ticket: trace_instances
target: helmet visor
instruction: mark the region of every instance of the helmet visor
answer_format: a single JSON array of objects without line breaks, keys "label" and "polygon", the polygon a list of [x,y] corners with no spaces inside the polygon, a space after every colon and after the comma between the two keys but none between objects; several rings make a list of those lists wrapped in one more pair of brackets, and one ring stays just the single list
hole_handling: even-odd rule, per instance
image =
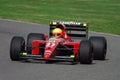
[{"label": "helmet visor", "polygon": [[60,36],[62,34],[53,34],[54,37]]}]

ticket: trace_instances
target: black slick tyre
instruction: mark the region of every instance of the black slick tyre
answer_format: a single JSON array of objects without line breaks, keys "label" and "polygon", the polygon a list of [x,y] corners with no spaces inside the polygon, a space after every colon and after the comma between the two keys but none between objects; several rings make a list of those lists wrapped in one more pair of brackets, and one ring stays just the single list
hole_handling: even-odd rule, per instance
[{"label": "black slick tyre", "polygon": [[12,38],[10,46],[10,56],[11,60],[15,61],[20,60],[20,53],[23,52],[24,52],[25,48],[25,41],[23,37],[18,37],[16,36]]},{"label": "black slick tyre", "polygon": [[90,41],[88,40],[82,40],[80,44],[79,55],[80,59],[80,63],[83,64],[92,64],[93,57],[92,52],[92,45]]},{"label": "black slick tyre", "polygon": [[27,50],[28,54],[32,54],[32,41],[35,40],[45,40],[44,34],[38,33],[29,33],[27,39]]},{"label": "black slick tyre", "polygon": [[92,42],[93,46],[93,50],[94,58],[93,56],[94,60],[105,60],[106,59],[107,45],[107,40],[103,37],[99,37],[93,36],[92,38],[91,36],[89,40]]}]

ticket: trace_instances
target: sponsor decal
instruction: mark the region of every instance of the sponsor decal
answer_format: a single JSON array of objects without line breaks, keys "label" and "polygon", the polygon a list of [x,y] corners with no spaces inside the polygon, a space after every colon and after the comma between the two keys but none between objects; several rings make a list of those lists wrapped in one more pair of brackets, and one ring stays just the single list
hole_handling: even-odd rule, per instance
[{"label": "sponsor decal", "polygon": [[87,25],[87,23],[81,22],[77,22],[69,21],[71,22],[63,21],[55,21],[57,22],[54,21],[49,24],[51,24],[56,25],[57,23],[69,25],[82,25],[86,27]]},{"label": "sponsor decal", "polygon": [[50,22],[50,24],[55,25],[58,23],[56,22]]},{"label": "sponsor decal", "polygon": [[27,53],[25,52],[21,53],[20,54],[20,55],[25,56],[27,56]]},{"label": "sponsor decal", "polygon": [[75,55],[70,55],[71,58],[75,58]]},{"label": "sponsor decal", "polygon": [[58,23],[54,22],[53,21],[53,25],[56,25]]},{"label": "sponsor decal", "polygon": [[60,22],[58,23],[65,24],[71,24],[80,25],[82,23],[78,22],[74,22],[70,21],[72,22]]},{"label": "sponsor decal", "polygon": [[51,51],[50,50],[46,50],[45,53],[48,54],[46,53],[51,53]]},{"label": "sponsor decal", "polygon": [[84,22],[83,26],[87,26],[86,22],[85,24]]}]

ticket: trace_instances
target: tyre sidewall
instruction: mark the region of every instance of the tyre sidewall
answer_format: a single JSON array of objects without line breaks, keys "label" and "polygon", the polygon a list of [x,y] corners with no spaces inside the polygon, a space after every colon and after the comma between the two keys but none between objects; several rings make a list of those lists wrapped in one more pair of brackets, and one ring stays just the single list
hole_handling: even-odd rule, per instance
[{"label": "tyre sidewall", "polygon": [[10,46],[10,56],[11,60],[20,60],[20,53],[24,51],[25,47],[25,41],[23,37],[18,37],[16,36],[12,38]]},{"label": "tyre sidewall", "polygon": [[90,41],[88,40],[83,40],[82,42],[81,40],[79,53],[80,57],[80,63],[83,64],[91,64],[93,59],[92,50],[92,45]]}]

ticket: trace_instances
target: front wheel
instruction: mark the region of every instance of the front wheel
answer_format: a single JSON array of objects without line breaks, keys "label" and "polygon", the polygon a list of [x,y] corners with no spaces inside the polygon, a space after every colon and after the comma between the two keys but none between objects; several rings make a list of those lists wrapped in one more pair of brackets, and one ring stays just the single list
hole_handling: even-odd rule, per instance
[{"label": "front wheel", "polygon": [[90,41],[88,40],[83,40],[82,42],[81,40],[79,52],[80,63],[83,64],[92,64],[93,57],[92,52],[92,45]]},{"label": "front wheel", "polygon": [[10,56],[11,60],[16,61],[16,60],[20,60],[20,53],[23,52],[24,52],[25,48],[25,41],[23,37],[18,37],[16,36],[12,38],[10,46]]}]

